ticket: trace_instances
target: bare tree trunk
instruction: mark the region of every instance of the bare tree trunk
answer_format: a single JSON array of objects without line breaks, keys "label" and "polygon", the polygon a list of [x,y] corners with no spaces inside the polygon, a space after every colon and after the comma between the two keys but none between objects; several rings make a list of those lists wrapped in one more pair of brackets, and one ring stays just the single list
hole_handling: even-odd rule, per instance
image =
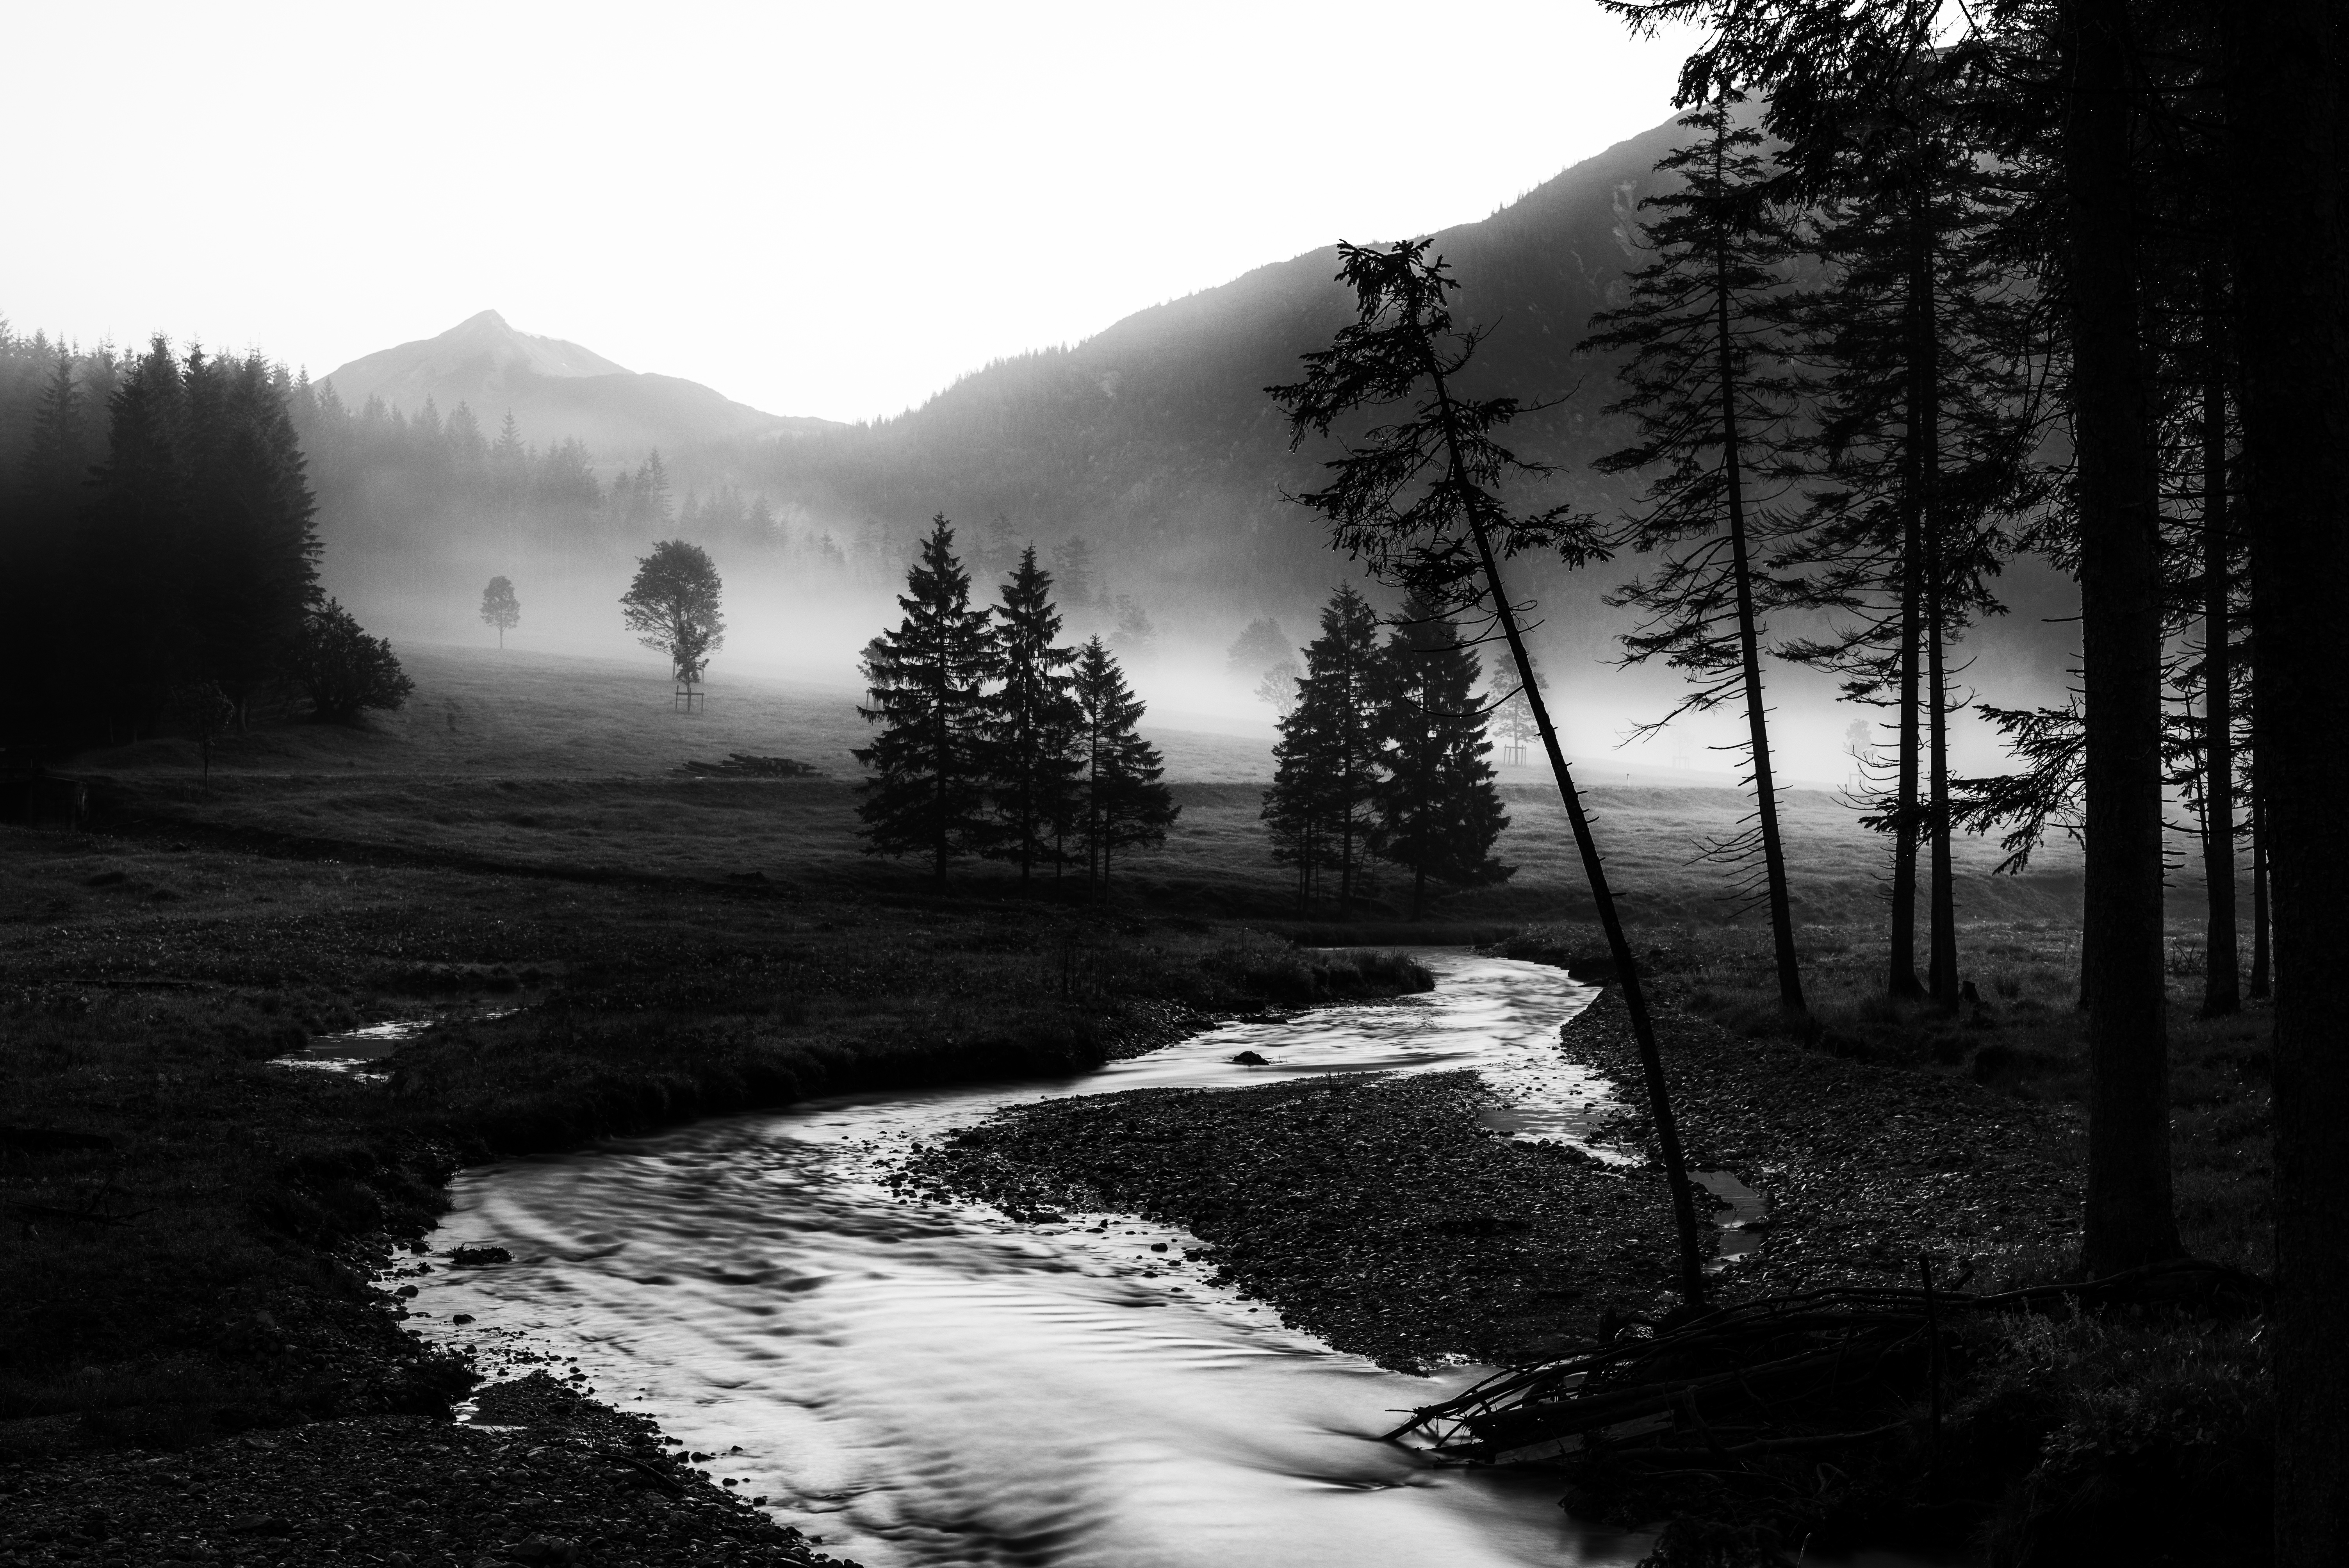
[{"label": "bare tree trunk", "polygon": [[[1916,916],[1919,830],[1921,819],[1920,793],[1921,722],[1920,652],[1924,563],[1920,486],[1911,469],[1910,481],[1904,489],[1897,777],[1893,816],[1894,852],[1889,936],[1889,994],[1897,998],[1914,998],[1924,994],[1916,974]],[[1922,417],[1911,395],[1911,428]],[[1914,442],[1909,459],[1914,465]]]},{"label": "bare tree trunk", "polygon": [[[1705,1305],[1704,1244],[1656,1037],[1639,972],[1591,830],[1536,679],[1535,670],[1501,574],[1486,521],[1470,503],[1467,520],[1485,583],[1560,794],[1623,994],[1673,1210],[1684,1306],[1694,1312]],[[1464,469],[1442,370],[1431,363],[1428,368],[1433,389],[1445,412],[1451,469],[1456,477]]]},{"label": "bare tree trunk", "polygon": [[1929,849],[1927,992],[1937,1004],[1953,1009],[1958,1000],[1948,785],[1946,644],[1949,570],[1940,496],[1940,348],[1932,199],[1928,150],[1920,145],[1909,212],[1909,251],[1906,286],[1909,335],[1908,460],[1913,494],[1909,506],[1919,533],[1920,620],[1926,673],[1923,709],[1928,750],[1921,829]]},{"label": "bare tree trunk", "polygon": [[2349,187],[2343,165],[2349,137],[2349,45],[2340,7],[2330,0],[2273,0],[2258,7],[2220,7],[2227,39],[2227,104],[2242,388],[2241,404],[2251,550],[2256,799],[2265,849],[2273,847],[2274,952],[2273,1066],[2275,1264],[2270,1325],[2275,1408],[2275,1561],[2279,1568],[2330,1568],[2349,1559],[2349,1249],[2341,1244],[2337,1184],[2349,1155],[2349,1031],[2332,981],[2349,945],[2349,817],[2341,809],[2341,780],[2349,775],[2349,684],[2339,679],[2340,584],[2349,578]]},{"label": "bare tree trunk", "polygon": [[2084,944],[2088,996],[2089,1122],[2084,1260],[2092,1274],[2106,1274],[2178,1253],[2171,1184],[2163,949],[2161,592],[2149,373],[2141,338],[2129,0],[2067,0],[2064,11],[2071,77],[2064,150],[2074,366],[2073,386],[2086,704],[2085,756],[2086,892]]},{"label": "bare tree trunk", "polygon": [[1723,463],[1752,775],[1764,861],[1781,1008],[1791,1015],[1806,1013],[1795,941],[1785,864],[1781,842],[1762,680],[1743,486],[1743,465],[1736,400],[1725,256],[1716,255],[1715,325],[1722,403]]},{"label": "bare tree trunk", "polygon": [[2202,530],[2204,591],[2204,858],[2207,898],[2205,991],[2200,1013],[2206,1017],[2235,1013],[2240,1006],[2235,876],[2232,744],[2230,583],[2227,488],[2227,404],[2223,361],[2218,346],[2224,297],[2216,269],[2205,269],[2202,305],[2207,361],[2202,396]]},{"label": "bare tree trunk", "polygon": [[2253,954],[2248,985],[2248,995],[2254,999],[2267,1000],[2271,995],[2271,944],[2269,884],[2263,811],[2256,775],[2253,779],[2251,803],[2252,825],[2252,846]]},{"label": "bare tree trunk", "polygon": [[1938,1006],[1954,1009],[1959,1001],[1947,732],[1948,704],[1942,586],[1945,563],[1938,545],[1938,526],[1929,523],[1927,609],[1924,629],[1928,652],[1929,783],[1925,828],[1930,844],[1928,994]]}]

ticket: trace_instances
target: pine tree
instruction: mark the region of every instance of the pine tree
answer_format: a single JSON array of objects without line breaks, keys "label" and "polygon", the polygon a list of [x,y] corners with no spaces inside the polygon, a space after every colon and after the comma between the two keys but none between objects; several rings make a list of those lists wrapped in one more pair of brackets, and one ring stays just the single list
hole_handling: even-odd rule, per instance
[{"label": "pine tree", "polygon": [[1629,304],[1596,316],[1585,348],[1628,354],[1617,373],[1624,393],[1608,410],[1634,417],[1640,438],[1598,461],[1601,472],[1650,472],[1642,510],[1629,521],[1628,542],[1640,551],[1664,552],[1659,570],[1612,596],[1646,613],[1647,620],[1622,639],[1629,665],[1659,657],[1691,678],[1690,693],[1650,729],[1735,696],[1744,702],[1755,828],[1715,848],[1724,859],[1761,861],[1761,897],[1769,911],[1782,1008],[1799,1015],[1805,1007],[1778,818],[1761,671],[1762,617],[1775,594],[1760,557],[1772,523],[1751,488],[1785,433],[1795,400],[1782,365],[1783,265],[1794,252],[1790,232],[1767,198],[1760,134],[1733,121],[1733,93],[1681,119],[1692,138],[1657,164],[1680,187],[1640,204],[1661,214],[1644,231],[1658,258],[1630,276]]},{"label": "pine tree", "polygon": [[1359,851],[1368,830],[1367,810],[1375,765],[1375,742],[1371,728],[1373,674],[1378,662],[1377,615],[1357,590],[1347,584],[1338,589],[1320,616],[1321,635],[1307,647],[1305,673],[1295,680],[1296,700],[1278,722],[1280,737],[1274,748],[1275,776],[1260,812],[1273,841],[1275,861],[1298,867],[1300,913],[1310,903],[1324,869],[1337,870],[1340,907],[1348,907],[1355,894]]},{"label": "pine tree", "polygon": [[172,686],[181,684],[185,604],[180,590],[186,547],[181,446],[185,403],[178,357],[160,336],[129,368],[109,402],[108,452],[94,474],[95,488],[88,525],[78,534],[75,617],[85,639],[81,672],[105,708],[106,729],[132,739],[160,712]]},{"label": "pine tree", "polygon": [[1339,587],[1320,616],[1321,634],[1308,645],[1298,721],[1312,732],[1311,756],[1320,774],[1316,782],[1319,834],[1335,854],[1340,910],[1349,909],[1356,894],[1361,848],[1369,828],[1368,809],[1376,764],[1372,728],[1373,688],[1378,665],[1378,614],[1350,583]]},{"label": "pine tree", "polygon": [[1080,768],[1080,821],[1090,886],[1099,897],[1106,897],[1114,851],[1123,849],[1157,846],[1180,813],[1163,780],[1163,762],[1158,752],[1135,732],[1145,706],[1133,695],[1114,657],[1097,635],[1077,651],[1071,691],[1078,712],[1075,743]]},{"label": "pine tree", "polygon": [[1071,693],[1073,650],[1057,645],[1061,622],[1050,596],[1053,579],[1039,563],[1031,544],[1021,551],[994,613],[998,687],[992,697],[987,736],[987,769],[999,834],[983,852],[1019,863],[1023,886],[1030,882],[1037,861],[1058,861],[1056,825],[1067,820],[1081,765],[1071,744],[1080,715]]},{"label": "pine tree", "polygon": [[276,677],[319,602],[316,503],[307,483],[306,464],[277,377],[258,354],[239,361],[214,359],[191,351],[183,372],[181,595],[186,679],[214,684],[234,707],[240,726],[247,725],[254,698]]},{"label": "pine tree", "polygon": [[86,491],[90,459],[88,422],[74,356],[60,355],[37,402],[20,474],[20,494],[26,504],[49,508],[74,508]]},{"label": "pine tree", "polygon": [[[1826,174],[1838,194],[1823,205],[1810,246],[1833,270],[1833,281],[1801,301],[1795,312],[1801,356],[1816,368],[1817,430],[1803,451],[1816,486],[1798,532],[1772,565],[1806,569],[1787,591],[1794,602],[1844,613],[1835,634],[1798,640],[1782,650],[1789,659],[1840,673],[1847,698],[1895,708],[1892,787],[1878,791],[1865,822],[1893,838],[1888,989],[1898,997],[1930,993],[1945,1007],[1959,1002],[1948,738],[1948,645],[1972,619],[2001,609],[1986,584],[2013,546],[2000,520],[2035,500],[2027,459],[2037,433],[2021,373],[2033,299],[2001,245],[2014,206],[1997,175],[1958,132],[1961,107],[1930,65],[1906,77],[1899,112],[1836,147]],[[1929,985],[1917,982],[1915,912],[1920,843],[1929,858]]]},{"label": "pine tree", "polygon": [[987,848],[995,839],[995,822],[988,808],[991,705],[986,688],[999,665],[988,612],[969,604],[970,579],[953,553],[953,526],[936,515],[900,595],[901,624],[868,645],[864,661],[870,703],[858,708],[861,717],[883,727],[872,744],[853,753],[871,771],[859,805],[866,852],[896,856],[916,852],[931,858],[936,878],[943,882],[951,858]]},{"label": "pine tree", "polygon": [[1371,790],[1371,819],[1367,841],[1370,851],[1413,873],[1412,919],[1423,917],[1430,881],[1454,888],[1495,884],[1513,873],[1490,852],[1508,820],[1495,788],[1486,730],[1489,714],[1477,696],[1482,664],[1448,616],[1415,599],[1409,599],[1374,672],[1372,734],[1381,770]]}]

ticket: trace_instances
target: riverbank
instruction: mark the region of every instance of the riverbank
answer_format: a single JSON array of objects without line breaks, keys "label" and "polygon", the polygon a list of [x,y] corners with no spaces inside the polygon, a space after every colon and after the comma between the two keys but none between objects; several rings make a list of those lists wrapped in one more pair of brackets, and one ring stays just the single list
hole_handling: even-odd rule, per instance
[{"label": "riverbank", "polygon": [[778,1525],[706,1473],[718,1456],[676,1452],[650,1422],[577,1396],[543,1372],[484,1389],[475,1425],[410,1415],[361,1417],[316,1422],[160,1454],[119,1451],[69,1460],[0,1464],[0,1564],[97,1563],[309,1564],[329,1563],[419,1568],[479,1563],[668,1565],[711,1561],[855,1568],[793,1529]]},{"label": "riverbank", "polygon": [[[1616,1172],[1493,1135],[1478,1114],[1489,1099],[1470,1074],[1420,1078],[1314,1080],[1213,1091],[1141,1091],[1017,1108],[925,1150],[909,1171],[933,1191],[1006,1207],[1127,1211],[1197,1235],[1221,1276],[1276,1307],[1286,1324],[1401,1368],[1454,1358],[1525,1362],[1671,1306],[1669,1218],[1656,1161]],[[2072,1321],[2026,1315],[1968,1323],[1954,1350],[1939,1445],[1907,1431],[1847,1450],[1826,1472],[1800,1454],[1760,1467],[1774,1501],[1610,1471],[1600,1450],[1564,1466],[1560,1482],[1578,1513],[1625,1524],[1670,1517],[1661,1563],[1760,1563],[1809,1542],[1986,1551],[1996,1565],[2068,1563],[2125,1541],[2142,1561],[2259,1560],[2258,1543],[2236,1540],[2236,1521],[2261,1516],[2267,1387],[2256,1324],[2233,1308],[2188,1304]],[[1669,1075],[1692,1166],[1736,1174],[1767,1204],[1759,1246],[1714,1267],[1712,1290],[1722,1302],[1837,1285],[1916,1284],[1930,1257],[1937,1288],[1990,1290],[2074,1277],[2084,1133],[2064,1057],[2045,1044],[2069,1018],[2007,988],[2002,1019],[1915,1014],[1913,1040],[1885,1025],[1850,1055],[1744,1024],[1767,1014],[1694,965],[1654,988]],[[2226,1146],[2210,1134],[2252,1121],[2251,1096],[2209,1093],[2251,1020],[2187,1029],[2178,1064],[2181,1212],[2205,1215]],[[1612,1078],[1623,1106],[1642,1104],[1620,995],[1611,988],[1561,1031],[1560,1050]],[[1651,1141],[1645,1115],[1634,1108],[1609,1129],[1630,1146]],[[2240,1235],[2240,1211],[2188,1227],[2197,1239]]]},{"label": "riverbank", "polygon": [[[129,1449],[175,1453],[316,1422],[441,1421],[474,1379],[471,1369],[423,1351],[369,1279],[396,1249],[424,1238],[444,1204],[441,1186],[460,1165],[831,1092],[1078,1072],[1232,1014],[1424,985],[1408,965],[1373,954],[1314,955],[1246,932],[1030,903],[905,895],[824,900],[753,884],[667,882],[654,889],[286,859],[178,843],[8,831],[0,870],[0,1462],[35,1465]],[[274,1059],[318,1035],[398,1019],[426,1026],[365,1074],[294,1068]]]},{"label": "riverbank", "polygon": [[[1473,1072],[1414,1078],[1319,1078],[1227,1089],[1131,1091],[1023,1106],[953,1135],[912,1161],[907,1173],[929,1191],[1020,1212],[1038,1208],[1124,1211],[1197,1234],[1224,1279],[1334,1346],[1405,1370],[1454,1359],[1514,1363],[1667,1310],[1678,1298],[1669,1198],[1657,1160],[1610,1167],[1565,1145],[1506,1140],[1485,1118],[1495,1099]],[[1660,1020],[1692,1166],[1733,1172],[1765,1200],[1761,1244],[1715,1273],[1722,1298],[1914,1275],[1920,1253],[1934,1255],[1950,1286],[2076,1244],[2078,1119],[1957,1080],[1931,1078],[1740,1037],[1677,1008]],[[1620,1104],[1641,1103],[1619,995],[1610,989],[1563,1027],[1560,1050],[1611,1078]],[[1634,1110],[1609,1130],[1635,1149],[1648,1141],[1647,1118]]]}]

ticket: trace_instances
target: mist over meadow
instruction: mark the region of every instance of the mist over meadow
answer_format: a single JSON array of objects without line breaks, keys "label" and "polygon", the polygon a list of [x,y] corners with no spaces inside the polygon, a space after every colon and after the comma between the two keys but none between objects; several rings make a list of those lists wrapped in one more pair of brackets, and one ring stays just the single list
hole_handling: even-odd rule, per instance
[{"label": "mist over meadow", "polygon": [[[634,369],[485,310],[433,338],[388,346],[341,366],[281,368],[317,504],[320,583],[371,627],[401,642],[475,644],[492,636],[477,613],[483,583],[506,575],[523,606],[514,646],[658,663],[622,628],[616,603],[636,561],[656,541],[677,536],[706,547],[724,575],[728,632],[711,676],[757,675],[855,691],[858,650],[892,619],[914,545],[935,514],[950,518],[982,598],[1030,542],[1055,574],[1071,632],[1111,639],[1163,727],[1190,724],[1270,738],[1276,709],[1257,697],[1263,661],[1231,650],[1243,631],[1267,618],[1300,648],[1334,586],[1364,579],[1288,495],[1314,487],[1328,450],[1289,450],[1288,426],[1265,394],[1347,315],[1331,251],[1274,261],[1225,285],[1137,312],[1075,346],[1025,353],[976,370],[900,417],[859,425],[759,410],[687,380]],[[1626,439],[1605,354],[1575,353],[1594,313],[1621,303],[1626,272],[1641,264],[1636,203],[1673,182],[1652,169],[1678,131],[1665,123],[1557,176],[1485,221],[1437,232],[1433,243],[1462,281],[1461,315],[1494,327],[1475,367],[1476,387],[1548,403],[1516,427],[1520,450],[1557,469],[1526,499],[1618,515],[1637,503],[1638,478],[1599,475],[1591,460]],[[1651,737],[1632,732],[1673,708],[1685,683],[1662,666],[1617,667],[1638,613],[1606,599],[1652,560],[1630,553],[1573,572],[1536,558],[1516,564],[1519,591],[1540,602],[1533,639],[1570,750],[1601,773],[1716,780],[1735,773],[1742,725],[1733,711],[1690,715]],[[2024,555],[1992,584],[1999,607],[1953,645],[1961,708],[1951,719],[1953,765],[1966,774],[2001,769],[1997,740],[1962,704],[2061,705],[2076,659],[2075,590],[2053,570]],[[1775,660],[1767,673],[1781,771],[1794,780],[1837,787],[1854,781],[1853,745],[1882,743],[1882,711],[1838,702],[1835,677]],[[81,349],[82,417],[96,428],[113,374],[90,352],[16,325],[0,387],[0,460],[20,471],[41,389],[61,354]],[[1782,610],[1768,629],[1780,643],[1832,633],[1835,615]]]}]

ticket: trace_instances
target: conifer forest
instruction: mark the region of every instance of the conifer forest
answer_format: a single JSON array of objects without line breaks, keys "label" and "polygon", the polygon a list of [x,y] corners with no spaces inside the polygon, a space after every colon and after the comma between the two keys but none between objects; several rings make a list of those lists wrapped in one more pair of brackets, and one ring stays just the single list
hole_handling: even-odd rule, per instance
[{"label": "conifer forest", "polygon": [[1251,13],[767,7],[613,18],[544,8],[276,26],[243,1],[121,24],[62,7],[10,24],[28,67],[0,117],[28,153],[0,310],[0,1564],[799,1564],[835,1568],[1987,1567],[2349,1563],[2349,1263],[2330,1189],[2349,1159],[2349,1032],[2322,976],[2349,928],[2349,691],[2336,676],[2349,537],[2349,11],[2308,0],[1473,0],[1438,20],[1391,0]]}]

